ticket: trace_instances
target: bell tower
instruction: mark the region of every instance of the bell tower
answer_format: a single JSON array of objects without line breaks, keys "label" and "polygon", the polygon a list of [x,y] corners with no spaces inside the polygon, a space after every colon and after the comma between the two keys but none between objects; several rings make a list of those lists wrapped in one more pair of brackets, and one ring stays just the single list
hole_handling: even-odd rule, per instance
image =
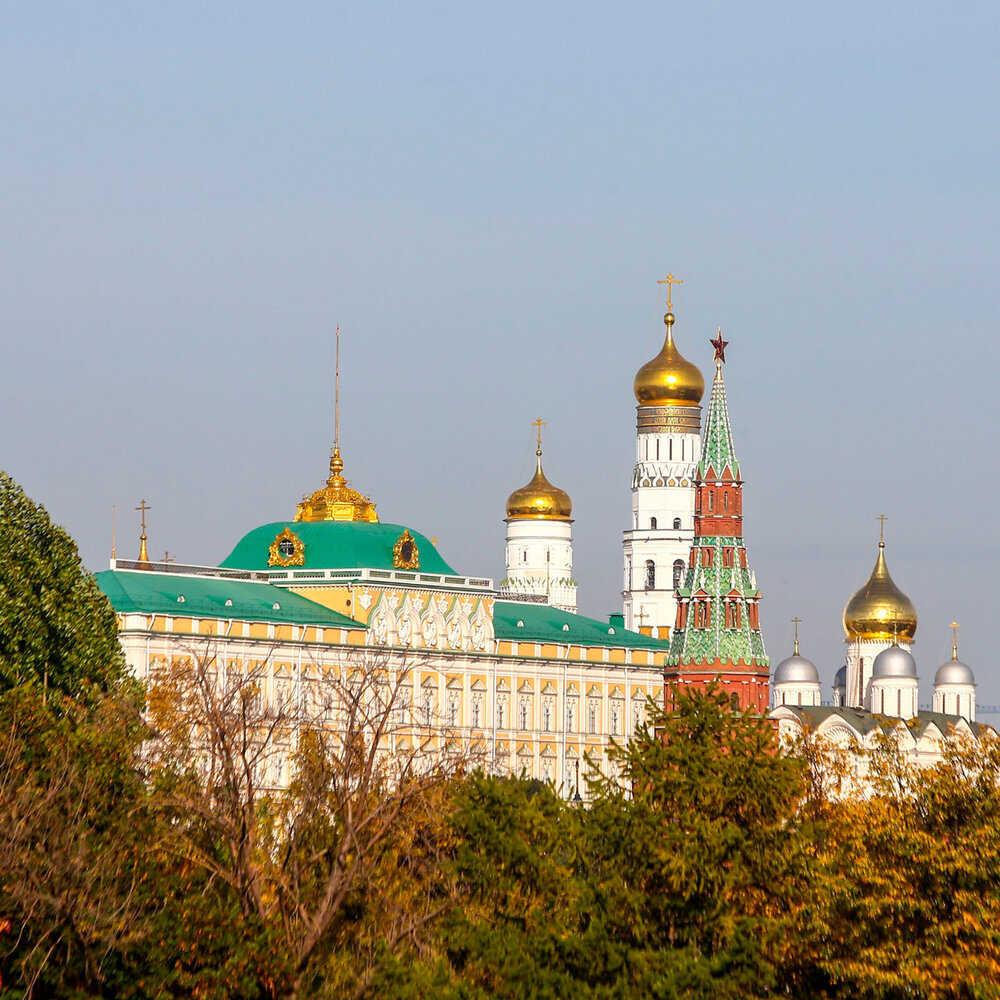
[{"label": "bell tower", "polygon": [[675,317],[672,306],[672,287],[682,281],[670,273],[658,283],[667,285],[664,344],[658,355],[644,365],[636,375],[633,388],[637,403],[636,448],[632,485],[632,523],[623,538],[624,560],[623,607],[625,627],[666,639],[675,616],[676,590],[683,583],[694,533],[694,479],[700,454],[700,404],[704,391],[704,379],[698,368],[682,356],[674,341]]}]

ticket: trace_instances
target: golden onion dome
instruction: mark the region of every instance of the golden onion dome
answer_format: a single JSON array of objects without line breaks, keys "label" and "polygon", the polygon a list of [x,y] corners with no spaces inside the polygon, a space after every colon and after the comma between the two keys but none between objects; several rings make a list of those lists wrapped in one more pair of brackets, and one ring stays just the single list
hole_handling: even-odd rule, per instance
[{"label": "golden onion dome", "polygon": [[675,319],[673,313],[668,311],[664,318],[667,330],[664,344],[659,354],[640,368],[634,379],[634,394],[640,406],[699,406],[705,389],[704,379],[698,368],[682,356],[674,344],[672,330]]},{"label": "golden onion dome", "polygon": [[885,542],[880,540],[876,564],[866,584],[850,599],[844,610],[843,623],[848,639],[852,638],[883,641],[891,641],[895,638],[907,642],[914,641],[917,624],[917,613],[911,601],[896,585],[889,574],[884,554]]},{"label": "golden onion dome", "polygon": [[506,511],[507,520],[525,518],[570,521],[572,512],[572,503],[568,494],[550,483],[543,472],[541,460],[541,448],[536,451],[537,461],[535,474],[529,483],[511,493],[507,500]]}]

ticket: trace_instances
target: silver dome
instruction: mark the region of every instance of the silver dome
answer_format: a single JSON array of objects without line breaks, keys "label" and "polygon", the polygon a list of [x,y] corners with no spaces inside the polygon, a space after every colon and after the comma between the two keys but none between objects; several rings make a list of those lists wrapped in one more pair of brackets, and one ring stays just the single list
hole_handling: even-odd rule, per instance
[{"label": "silver dome", "polygon": [[835,675],[833,685],[834,689],[844,691],[846,690],[847,675],[847,665],[845,664],[838,669]]},{"label": "silver dome", "polygon": [[816,666],[809,660],[799,655],[795,654],[780,662],[775,669],[772,679],[772,684],[803,683],[812,683],[819,684],[820,678]]},{"label": "silver dome", "polygon": [[915,661],[911,654],[897,645],[892,645],[877,655],[873,663],[872,679],[901,678],[908,678],[917,679],[917,669]]},{"label": "silver dome", "polygon": [[935,686],[954,684],[959,685],[975,685],[974,673],[969,666],[956,658],[953,658],[943,664],[938,668],[934,682]]}]

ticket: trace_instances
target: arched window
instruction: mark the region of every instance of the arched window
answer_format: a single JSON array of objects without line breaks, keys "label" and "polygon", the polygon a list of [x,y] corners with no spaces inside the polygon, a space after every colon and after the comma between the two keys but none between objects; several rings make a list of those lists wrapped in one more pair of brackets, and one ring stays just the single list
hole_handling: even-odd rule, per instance
[{"label": "arched window", "polygon": [[681,529],[681,518],[675,518],[673,522],[673,527],[676,531]]},{"label": "arched window", "polygon": [[647,560],[645,564],[645,590],[655,590],[655,564],[653,560]]},{"label": "arched window", "polygon": [[683,560],[677,559],[673,565],[673,588],[676,590],[682,583],[685,567]]},{"label": "arched window", "polygon": [[650,529],[654,531],[657,527],[657,519],[654,517],[650,517]]}]

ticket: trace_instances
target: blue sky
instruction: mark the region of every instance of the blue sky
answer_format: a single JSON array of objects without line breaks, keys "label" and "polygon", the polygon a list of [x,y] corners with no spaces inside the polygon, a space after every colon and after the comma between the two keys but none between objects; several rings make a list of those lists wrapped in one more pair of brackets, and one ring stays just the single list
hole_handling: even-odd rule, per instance
[{"label": "blue sky", "polygon": [[344,328],[341,436],[347,474],[378,502],[380,515],[438,537],[443,555],[465,572],[502,576],[504,497],[531,476],[534,417],[546,418],[546,471],[573,496],[581,610],[601,617],[620,608],[621,532],[628,525],[634,426],[633,374],[662,341],[661,278],[669,269],[685,280],[674,295],[680,348],[708,374],[716,326],[731,340],[726,376],[736,444],[746,478],[746,539],[765,599],[761,617],[773,662],[791,650],[791,616],[803,617],[802,644],[828,682],[843,656],[841,609],[874,563],[878,513],[886,512],[889,566],[920,612],[916,651],[925,701],[957,617],[963,657],[977,670],[982,703],[1000,703],[993,620],[994,567],[998,565],[996,337],[1000,244],[997,53],[1000,19],[994,5],[891,4],[384,4],[36,3],[0,7],[0,219],[0,308],[4,353],[0,374],[1,463],[77,537],[87,564],[100,569],[109,553],[111,505],[118,504],[120,552],[135,546],[134,505],[150,501],[150,547],[192,562],[215,563],[254,525],[291,515],[301,494],[322,484],[332,435],[333,326]]}]

